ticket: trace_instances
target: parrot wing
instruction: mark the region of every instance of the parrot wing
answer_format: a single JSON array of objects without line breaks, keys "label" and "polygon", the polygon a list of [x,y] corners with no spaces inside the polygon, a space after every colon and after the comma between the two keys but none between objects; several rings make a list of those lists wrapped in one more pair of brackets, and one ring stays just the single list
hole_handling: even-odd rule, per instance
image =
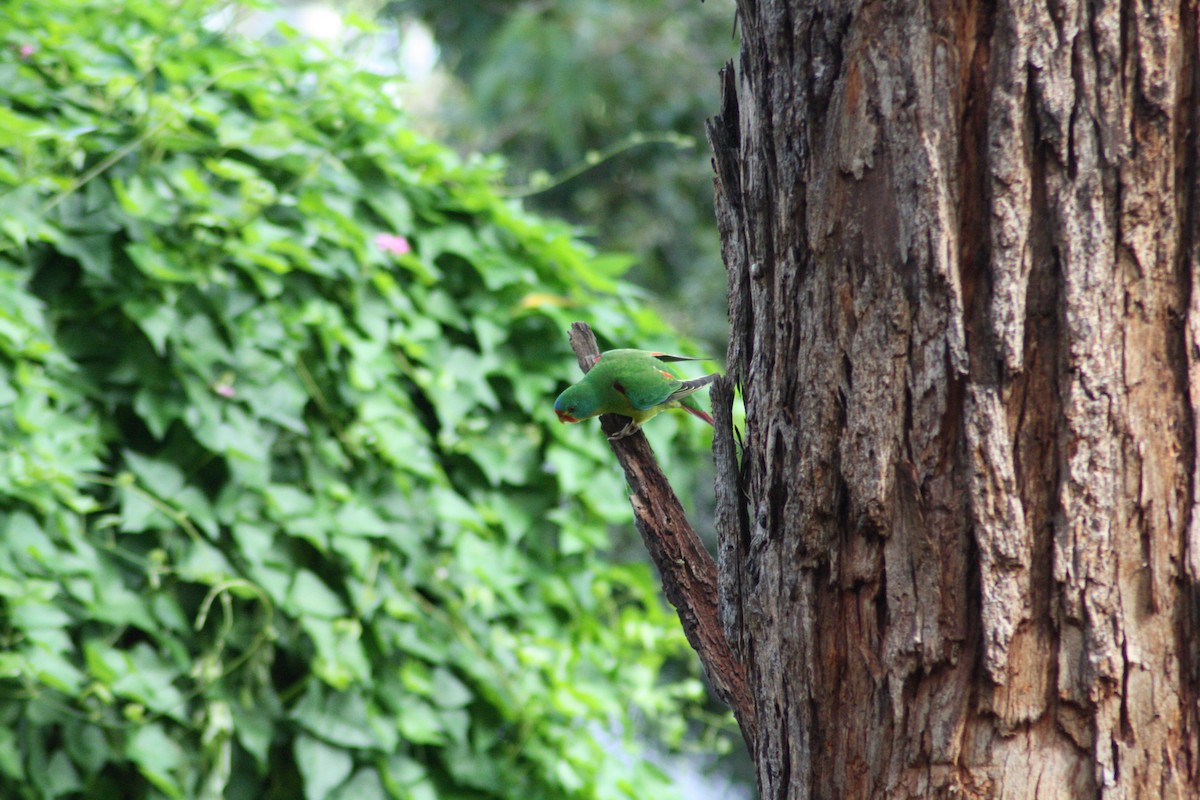
[{"label": "parrot wing", "polygon": [[683,381],[665,371],[658,372],[659,377],[648,380],[643,376],[639,376],[639,380],[624,382],[618,378],[613,383],[613,387],[628,399],[632,407],[638,410],[645,410],[655,406],[677,401],[695,392],[719,376],[715,373],[693,380]]},{"label": "parrot wing", "polygon": [[639,380],[624,380],[620,378],[614,379],[612,385],[615,390],[626,397],[633,408],[639,410],[645,410],[667,401],[681,382],[676,378],[664,372],[659,379],[646,380],[644,376],[638,376]]}]

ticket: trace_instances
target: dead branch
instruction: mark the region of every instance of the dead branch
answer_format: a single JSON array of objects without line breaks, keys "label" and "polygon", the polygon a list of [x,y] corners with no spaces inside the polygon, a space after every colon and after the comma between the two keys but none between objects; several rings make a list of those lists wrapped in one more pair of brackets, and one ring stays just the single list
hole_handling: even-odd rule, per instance
[{"label": "dead branch", "polygon": [[[662,578],[664,595],[676,609],[687,639],[699,657],[716,695],[731,707],[748,745],[754,741],[755,711],[744,668],[727,641],[718,611],[717,565],[688,521],[680,501],[662,471],[644,434],[640,432],[610,443],[629,485],[636,526]],[[587,373],[600,353],[594,334],[586,323],[576,322],[571,327],[569,338],[582,370]],[[602,430],[610,436],[622,429],[628,420],[618,415],[602,415]]]}]

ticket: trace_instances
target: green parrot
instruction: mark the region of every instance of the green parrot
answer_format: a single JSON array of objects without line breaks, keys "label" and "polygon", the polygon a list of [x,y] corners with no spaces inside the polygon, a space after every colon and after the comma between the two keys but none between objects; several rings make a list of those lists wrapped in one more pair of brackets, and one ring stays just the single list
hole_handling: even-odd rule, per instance
[{"label": "green parrot", "polygon": [[618,414],[632,419],[624,429],[608,438],[615,440],[629,436],[638,430],[643,423],[664,409],[679,408],[700,418],[712,425],[712,417],[700,408],[690,395],[712,382],[719,375],[715,373],[692,380],[681,380],[665,362],[705,360],[634,349],[619,349],[603,352],[594,363],[593,367],[581,380],[564,391],[555,401],[554,408],[560,422],[573,423],[602,414]]}]

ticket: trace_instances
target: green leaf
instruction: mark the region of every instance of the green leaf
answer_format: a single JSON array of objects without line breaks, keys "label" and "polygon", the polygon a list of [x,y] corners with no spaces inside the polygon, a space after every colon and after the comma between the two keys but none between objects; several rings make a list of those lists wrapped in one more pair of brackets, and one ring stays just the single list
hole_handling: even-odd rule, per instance
[{"label": "green leaf", "polygon": [[338,692],[328,692],[313,684],[292,713],[292,717],[309,732],[337,745],[357,749],[377,746],[379,742],[372,730],[371,713],[362,695],[358,691]]},{"label": "green leaf", "polygon": [[62,608],[48,601],[42,601],[36,598],[25,596],[11,606],[10,618],[14,627],[27,631],[34,631],[44,629],[60,629],[70,624],[72,620],[71,616]]},{"label": "green leaf", "polygon": [[443,709],[450,709],[461,708],[471,701],[473,695],[471,691],[447,669],[440,667],[433,671],[433,689],[432,700]]},{"label": "green leaf", "polygon": [[7,728],[0,728],[0,772],[17,781],[25,781],[25,771],[20,756],[20,749],[17,744],[16,732]]},{"label": "green leaf", "polygon": [[331,590],[314,574],[307,570],[299,570],[296,574],[289,592],[289,604],[300,613],[326,619],[331,619],[344,616],[347,610],[341,598]]},{"label": "green leaf", "polygon": [[270,748],[276,732],[271,716],[263,713],[260,707],[243,708],[235,705],[232,710],[234,721],[234,733],[239,743],[254,758],[259,769],[265,769],[269,764]]},{"label": "green leaf", "polygon": [[422,701],[414,699],[404,703],[404,709],[398,720],[401,733],[404,739],[415,744],[437,744],[447,741],[442,716],[430,705]]},{"label": "green leaf", "polygon": [[308,800],[323,800],[333,795],[333,790],[345,781],[353,767],[353,759],[345,750],[325,743],[318,739],[302,733],[296,739],[294,747],[296,762],[304,779],[304,797]]},{"label": "green leaf", "polygon": [[314,674],[336,689],[343,690],[355,684],[369,680],[371,668],[361,640],[361,626],[356,620],[342,619],[331,622],[313,617],[309,617],[302,620],[303,627],[315,644],[317,655],[312,664]]},{"label": "green leaf", "polygon": [[[154,298],[155,302],[150,303],[137,299],[132,299],[124,304],[125,311],[146,336],[160,356],[166,353],[166,344],[169,336],[178,324],[179,319],[175,309],[161,298]],[[139,393],[139,397],[152,395],[142,402],[161,402],[167,398],[162,398],[160,390],[153,393],[146,391]],[[160,426],[165,430],[165,425]]]},{"label": "green leaf", "polygon": [[106,282],[113,280],[112,238],[109,234],[102,235],[70,237],[64,236],[55,244],[61,252],[76,259],[90,278]]},{"label": "green leaf", "polygon": [[142,643],[134,646],[128,653],[129,669],[110,685],[114,694],[135,701],[157,713],[179,720],[186,719],[185,695],[174,684],[182,677],[179,670],[148,645]]},{"label": "green leaf", "polygon": [[84,787],[77,770],[66,752],[59,751],[54,753],[51,757],[45,773],[47,780],[44,788],[48,796],[55,797],[77,792]]},{"label": "green leaf", "polygon": [[101,728],[79,721],[71,721],[64,726],[65,740],[67,751],[76,764],[88,775],[95,775],[112,757],[106,736]]},{"label": "green leaf", "polygon": [[185,794],[184,787],[173,773],[183,765],[185,757],[184,752],[180,745],[169,736],[162,725],[157,722],[137,726],[125,749],[125,755],[136,764],[142,775],[157,788],[171,798],[183,798]]},{"label": "green leaf", "polygon": [[391,791],[393,796],[400,796],[414,800],[437,800],[437,793],[425,767],[419,762],[402,754],[394,754],[386,761],[386,772],[389,782],[396,788]]},{"label": "green leaf", "polygon": [[198,273],[177,261],[161,245],[138,242],[125,245],[125,252],[137,268],[149,278],[169,283],[189,283],[197,279]]},{"label": "green leaf", "polygon": [[357,771],[352,778],[340,787],[332,796],[338,800],[388,800],[389,796],[378,773],[375,769],[368,768]]},{"label": "green leaf", "polygon": [[123,210],[134,218],[143,219],[160,224],[171,222],[175,213],[173,199],[164,185],[160,184],[153,185],[140,175],[134,175],[126,182],[114,180],[111,185]]},{"label": "green leaf", "polygon": [[84,682],[83,674],[75,665],[60,653],[50,649],[31,648],[26,651],[27,660],[36,680],[65,694],[72,695],[78,693]]}]

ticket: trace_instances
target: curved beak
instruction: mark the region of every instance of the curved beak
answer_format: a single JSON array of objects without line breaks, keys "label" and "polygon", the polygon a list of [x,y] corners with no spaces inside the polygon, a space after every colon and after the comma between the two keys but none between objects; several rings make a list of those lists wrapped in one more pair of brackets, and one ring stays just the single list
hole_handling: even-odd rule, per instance
[{"label": "curved beak", "polygon": [[556,414],[561,424],[562,423],[575,423],[580,421],[568,413],[564,411],[556,410]]}]

